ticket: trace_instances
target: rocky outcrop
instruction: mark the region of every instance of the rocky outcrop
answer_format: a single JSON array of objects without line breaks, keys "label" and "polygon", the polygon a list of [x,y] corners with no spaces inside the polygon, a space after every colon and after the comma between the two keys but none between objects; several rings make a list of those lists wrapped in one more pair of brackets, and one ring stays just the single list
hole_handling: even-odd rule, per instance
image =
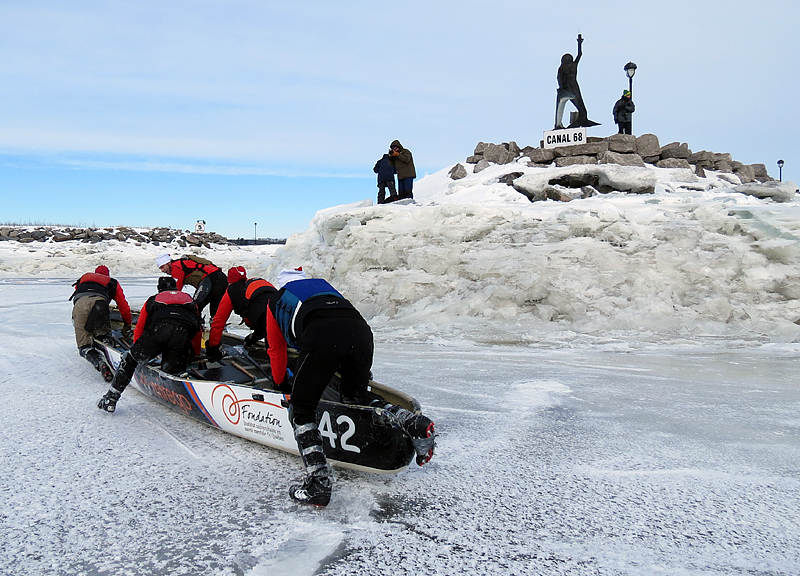
[{"label": "rocky outcrop", "polygon": [[[651,165],[661,168],[687,168],[693,170],[698,177],[706,177],[706,171],[714,171],[733,183],[737,183],[736,179],[723,175],[728,174],[735,176],[742,185],[756,182],[765,183],[773,181],[764,164],[747,165],[734,160],[730,153],[717,153],[703,150],[694,153],[686,143],[674,142],[661,146],[658,137],[653,134],[634,135],[615,134],[606,138],[589,137],[586,143],[573,146],[550,148],[527,146],[521,149],[513,141],[500,144],[479,142],[472,155],[466,159],[466,163],[474,165],[471,173],[477,173],[493,165],[505,165],[516,161],[531,167],[562,167],[587,164],[617,164],[627,166],[642,166]],[[460,170],[451,174],[451,178],[458,179],[453,175],[462,174]],[[465,172],[470,173],[467,166]]]},{"label": "rocky outcrop", "polygon": [[174,243],[181,247],[194,246],[202,246],[209,247],[213,244],[231,244],[228,239],[214,232],[203,233],[184,231],[168,228],[158,228],[152,229],[120,227],[116,228],[85,228],[38,226],[5,226],[0,228],[0,241],[15,241],[23,243],[36,242],[52,242],[57,243],[69,241],[78,241],[86,243],[95,243],[112,240],[123,242],[131,242],[139,244],[152,244],[157,245]]}]

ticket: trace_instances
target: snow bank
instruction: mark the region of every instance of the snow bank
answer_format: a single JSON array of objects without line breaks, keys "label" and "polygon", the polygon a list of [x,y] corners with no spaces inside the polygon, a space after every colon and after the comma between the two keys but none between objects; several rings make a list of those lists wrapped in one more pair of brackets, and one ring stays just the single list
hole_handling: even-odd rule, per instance
[{"label": "snow bank", "polygon": [[[176,255],[192,252],[209,258],[224,269],[243,264],[251,277],[260,276],[273,281],[282,267],[302,265],[314,276],[327,278],[359,307],[376,331],[396,337],[436,341],[440,338],[547,345],[619,339],[653,341],[668,339],[742,339],[750,341],[793,341],[800,336],[800,266],[800,203],[790,195],[782,203],[737,192],[737,176],[707,171],[707,177],[699,178],[690,170],[594,165],[542,169],[516,163],[493,166],[454,182],[447,175],[448,167],[416,183],[415,202],[376,206],[369,200],[319,211],[305,232],[291,236],[285,246],[187,248],[109,241],[94,244],[75,242],[0,242],[0,277],[55,277],[71,279],[103,262],[114,276],[158,276],[153,259],[164,250]],[[602,185],[628,190],[655,189],[653,194],[608,193],[569,202],[534,201],[497,179],[512,172],[523,173],[513,183],[527,193],[544,189],[552,179],[567,175],[594,174]]]},{"label": "snow bank", "polygon": [[[454,182],[447,177],[448,168],[419,181],[415,189],[416,204],[375,206],[369,201],[319,211],[306,232],[292,236],[276,253],[267,275],[274,276],[281,267],[302,265],[314,275],[328,278],[370,318],[374,327],[405,328],[404,336],[452,335],[463,331],[474,339],[538,342],[616,337],[653,339],[706,337],[790,341],[800,335],[800,328],[792,322],[800,316],[798,201],[779,204],[735,192],[736,176],[712,173],[700,179],[689,170],[630,167],[611,165],[540,169],[514,164],[493,167]],[[655,194],[641,195],[616,192],[568,202],[533,202],[497,178],[514,170],[525,174],[514,183],[530,189],[545,186],[550,179],[569,173],[599,173],[602,183],[628,189],[655,188]]]}]

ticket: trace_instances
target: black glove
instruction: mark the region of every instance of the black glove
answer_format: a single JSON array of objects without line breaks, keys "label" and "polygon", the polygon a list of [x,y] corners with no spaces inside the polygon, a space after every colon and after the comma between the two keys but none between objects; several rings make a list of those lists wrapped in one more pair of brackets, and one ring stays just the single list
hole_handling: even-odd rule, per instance
[{"label": "black glove", "polygon": [[222,358],[222,354],[220,350],[220,345],[212,346],[207,344],[205,349],[206,351],[206,356],[209,361],[215,362],[219,362]]},{"label": "black glove", "polygon": [[133,332],[131,324],[124,324],[121,330],[122,336],[126,338],[131,337]]},{"label": "black glove", "polygon": [[285,394],[289,394],[292,392],[293,386],[294,375],[292,371],[287,368],[285,376],[281,383],[275,383],[275,387],[281,392]]}]

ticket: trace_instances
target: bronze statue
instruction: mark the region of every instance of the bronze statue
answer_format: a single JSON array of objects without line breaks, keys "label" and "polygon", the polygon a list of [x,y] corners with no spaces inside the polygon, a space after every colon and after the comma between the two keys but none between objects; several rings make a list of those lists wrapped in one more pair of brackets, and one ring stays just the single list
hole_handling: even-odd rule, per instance
[{"label": "bronze statue", "polygon": [[577,68],[581,58],[583,38],[579,33],[577,38],[578,46],[577,56],[574,60],[571,54],[567,53],[562,56],[561,64],[558,70],[558,79],[557,102],[555,121],[555,129],[563,129],[562,119],[565,107],[567,101],[572,101],[578,112],[577,118],[569,124],[568,128],[597,126],[599,123],[589,120],[577,80]]}]

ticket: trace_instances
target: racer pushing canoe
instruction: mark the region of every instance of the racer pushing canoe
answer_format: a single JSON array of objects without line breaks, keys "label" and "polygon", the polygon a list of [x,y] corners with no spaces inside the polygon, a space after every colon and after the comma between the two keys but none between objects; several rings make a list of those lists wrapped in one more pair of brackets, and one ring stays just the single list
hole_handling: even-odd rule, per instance
[{"label": "racer pushing canoe", "polygon": [[[220,367],[230,369],[234,366],[253,380],[252,386],[269,379],[263,395],[248,387],[252,399],[240,400],[241,394],[233,385],[217,384],[214,390],[228,387],[239,405],[251,415],[250,401],[279,409],[284,406],[282,417],[290,424],[296,446],[305,466],[305,480],[290,487],[290,497],[297,502],[325,506],[330,502],[332,487],[332,477],[326,452],[341,464],[364,470],[391,471],[407,466],[406,454],[410,448],[420,466],[429,461],[434,451],[435,435],[433,422],[419,412],[419,406],[414,399],[370,381],[374,344],[370,327],[355,307],[325,280],[307,278],[302,268],[281,270],[277,278],[278,291],[271,295],[265,317],[269,364],[255,361],[242,346],[228,346],[225,354],[245,357],[265,378],[257,379],[235,362],[227,358]],[[163,307],[158,322],[154,324],[152,310],[143,309],[145,326],[137,325],[132,349],[124,354],[109,391],[98,404],[99,408],[113,413],[118,399],[137,367],[137,388],[163,402],[167,398],[186,413],[221,428],[229,425],[213,415],[213,391],[209,402],[203,402],[203,385],[213,385],[209,380],[232,381],[220,372],[197,370],[182,363],[170,365],[166,360],[174,357],[164,352],[160,371],[145,363],[157,354],[152,346],[143,354],[139,341],[153,341],[147,334],[160,324],[175,324],[180,319],[163,320]],[[229,288],[247,277],[242,266],[229,271]],[[188,327],[182,345],[188,357],[195,336]],[[206,349],[210,360],[221,360],[218,334],[216,344]],[[335,446],[334,422],[346,428],[339,435],[340,446]],[[272,440],[263,443],[286,449],[272,430]],[[248,437],[253,435],[232,429],[233,433]],[[164,394],[164,386],[174,388],[170,395]],[[186,398],[180,403],[174,399],[185,394]],[[112,356],[116,351],[110,346],[106,351]],[[158,294],[147,301],[157,300]]]}]

